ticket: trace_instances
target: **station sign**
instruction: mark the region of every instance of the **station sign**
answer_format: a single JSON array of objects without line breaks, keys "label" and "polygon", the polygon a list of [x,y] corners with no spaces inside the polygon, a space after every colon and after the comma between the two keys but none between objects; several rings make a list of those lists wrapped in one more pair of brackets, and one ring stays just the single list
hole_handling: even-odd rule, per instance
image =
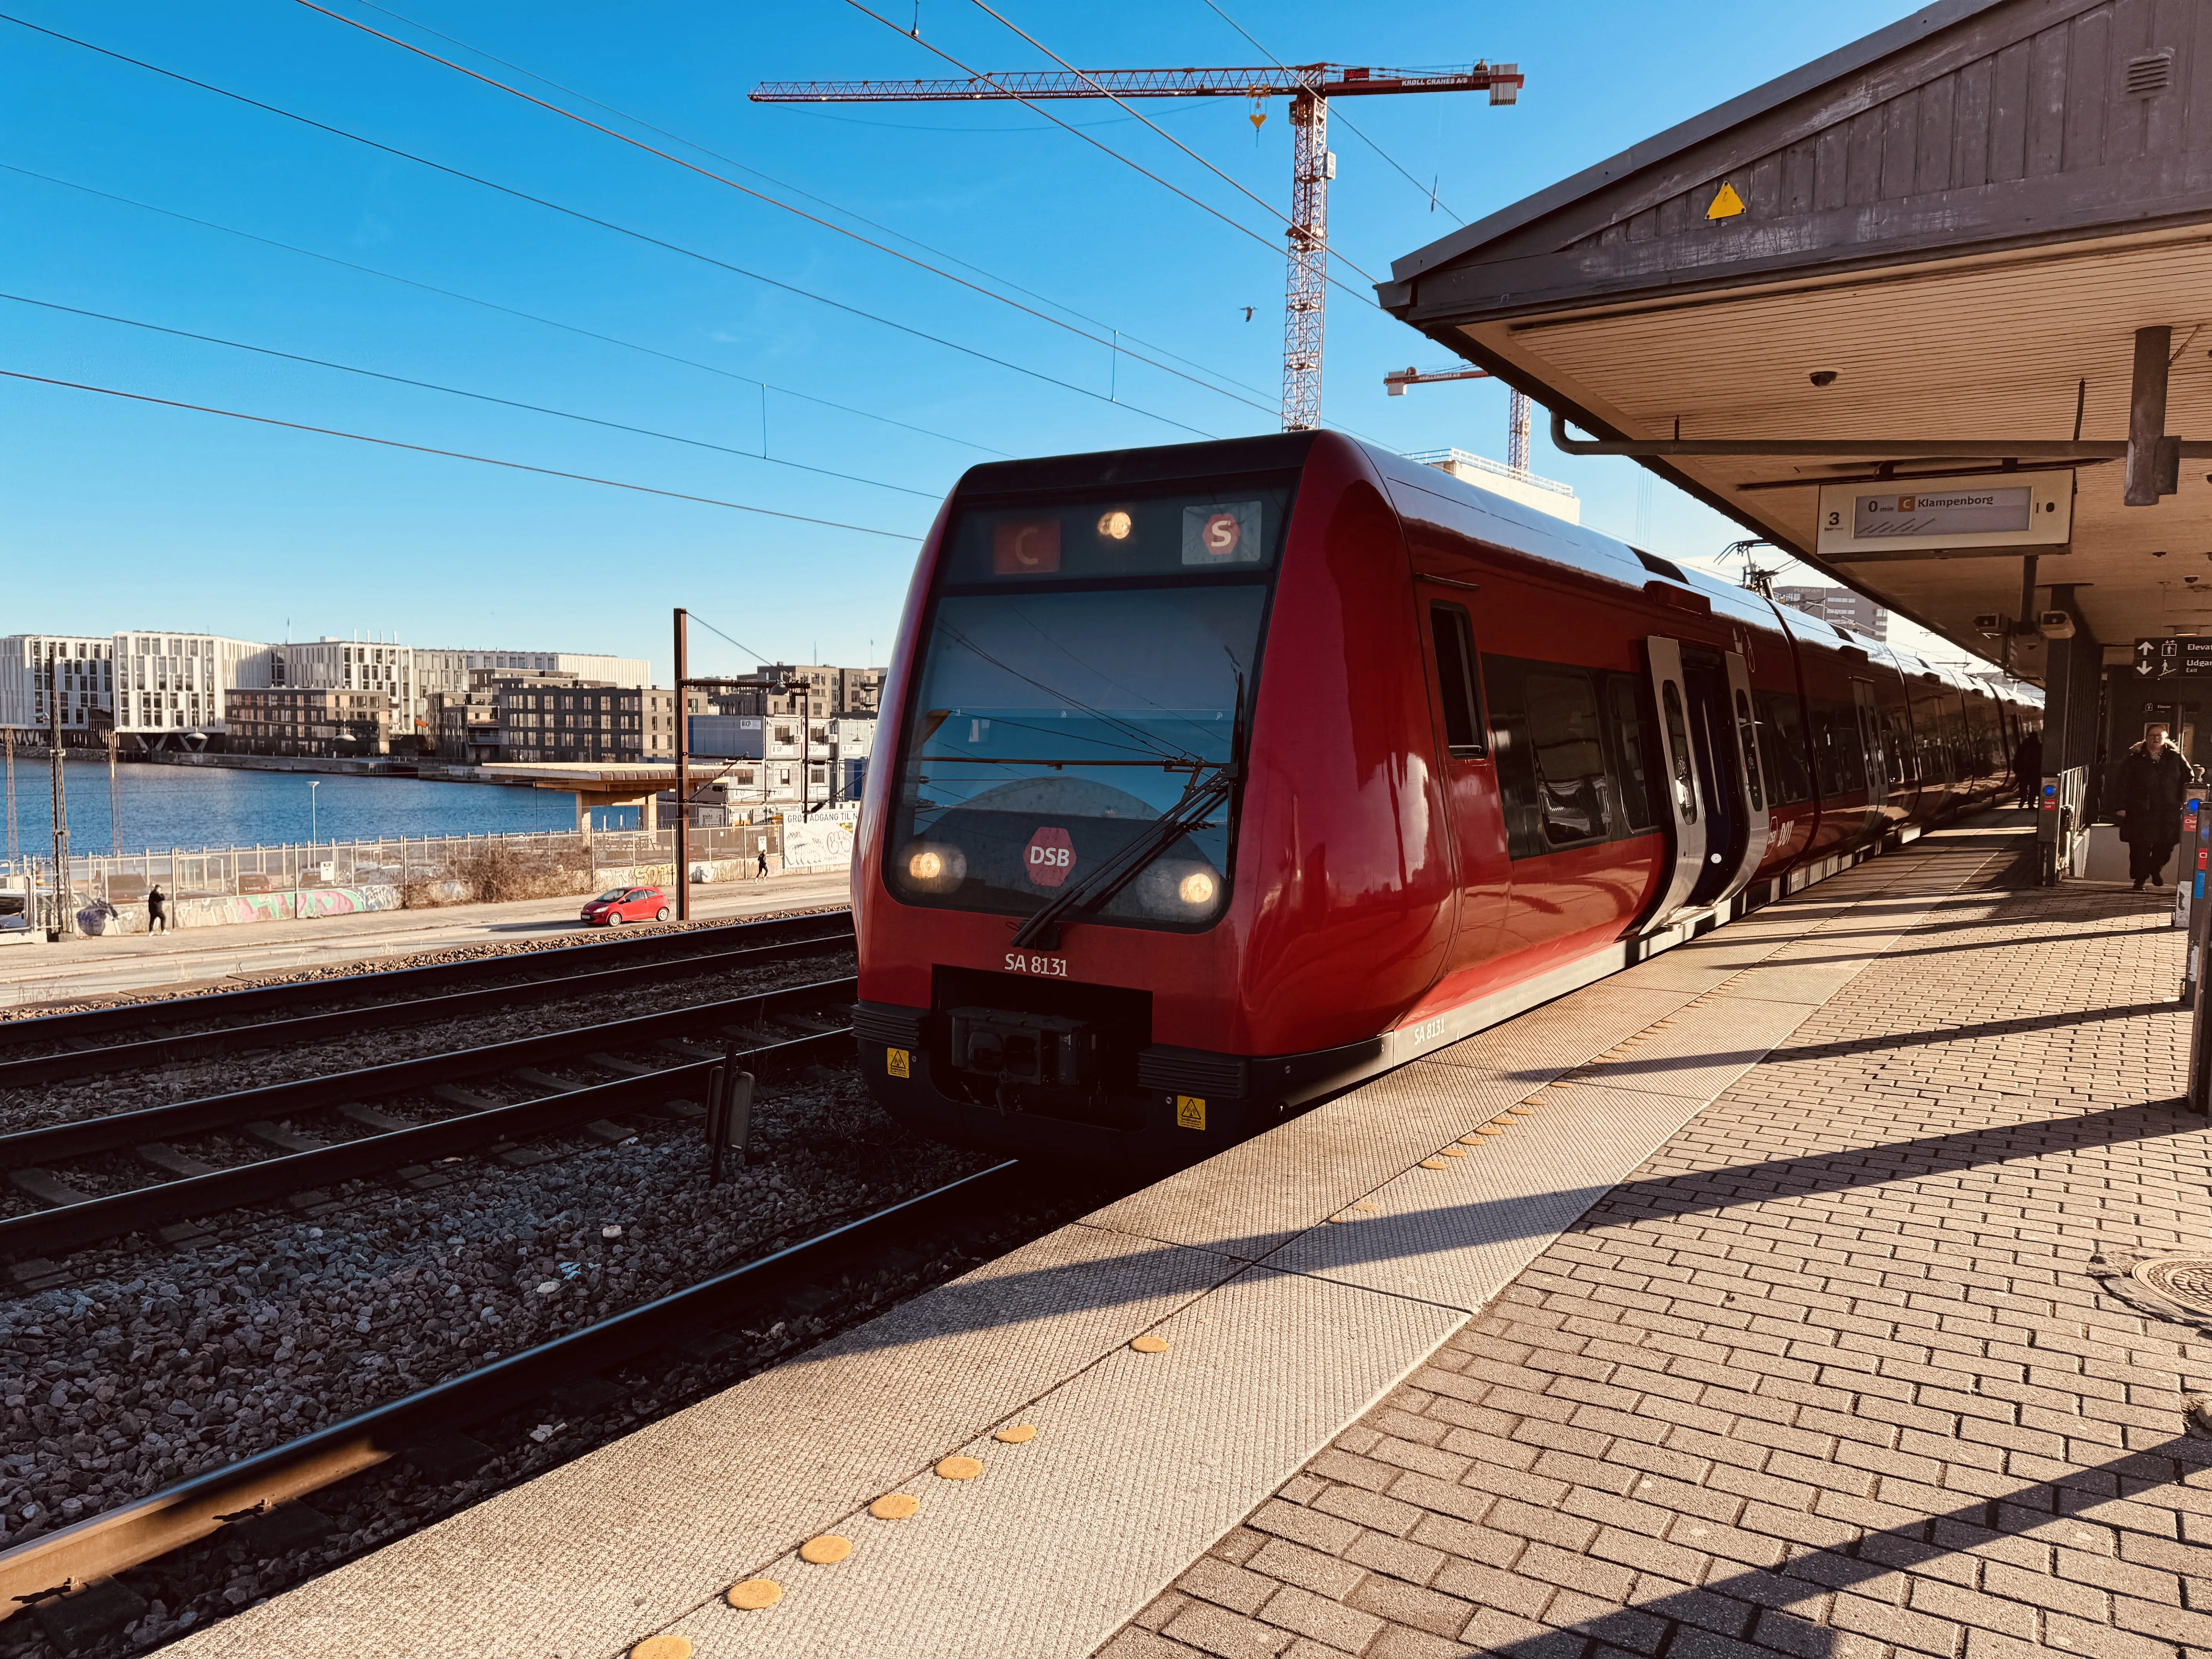
[{"label": "station sign", "polygon": [[2004,472],[1936,478],[1888,480],[1823,485],[1820,490],[1817,550],[1821,556],[1841,558],[1890,557],[1917,552],[1974,551],[2061,546],[2070,540],[2075,471],[2063,469],[2035,473]]},{"label": "station sign", "polygon": [[2140,679],[2161,679],[2189,676],[2212,676],[2212,638],[2139,638],[2135,644],[2132,660],[2133,673]]}]

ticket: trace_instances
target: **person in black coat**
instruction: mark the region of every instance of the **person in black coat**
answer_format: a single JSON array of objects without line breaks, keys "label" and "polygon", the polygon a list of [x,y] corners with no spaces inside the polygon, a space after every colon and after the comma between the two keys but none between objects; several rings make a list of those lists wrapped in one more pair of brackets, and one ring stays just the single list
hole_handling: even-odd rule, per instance
[{"label": "person in black coat", "polygon": [[2032,731],[2025,735],[2014,750],[2011,763],[2017,793],[2016,805],[2021,808],[2028,807],[2035,802],[2039,791],[2043,763],[2040,732]]},{"label": "person in black coat", "polygon": [[157,884],[150,886],[148,893],[149,926],[149,936],[154,931],[167,932],[167,898]]},{"label": "person in black coat", "polygon": [[2114,782],[2115,816],[2121,837],[2130,847],[2132,885],[2139,891],[2148,878],[2154,886],[2164,886],[2162,871],[2179,839],[2180,817],[2186,793],[2195,778],[2194,769],[2166,740],[2167,728],[2160,723],[2149,726],[2142,741],[2130,748],[2120,763]]}]

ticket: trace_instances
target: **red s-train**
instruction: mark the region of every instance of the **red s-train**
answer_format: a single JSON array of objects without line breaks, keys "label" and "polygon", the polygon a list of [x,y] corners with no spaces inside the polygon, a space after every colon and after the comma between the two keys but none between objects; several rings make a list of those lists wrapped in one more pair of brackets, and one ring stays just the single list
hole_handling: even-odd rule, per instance
[{"label": "red s-train", "polygon": [[2034,708],[1663,560],[1338,434],[1294,434],[976,467],[954,489],[921,553],[900,630],[851,878],[860,945],[859,1050],[878,1100],[927,1135],[1012,1151],[1170,1164],[1210,1153],[1322,1096],[1576,988],[1996,795]]}]

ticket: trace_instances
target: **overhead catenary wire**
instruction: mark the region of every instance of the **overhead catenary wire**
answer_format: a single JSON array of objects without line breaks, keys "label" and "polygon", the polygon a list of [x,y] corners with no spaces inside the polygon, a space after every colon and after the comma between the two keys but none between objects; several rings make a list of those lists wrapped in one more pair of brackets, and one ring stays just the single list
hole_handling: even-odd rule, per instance
[{"label": "overhead catenary wire", "polygon": [[[1281,252],[1269,239],[1218,210],[1122,154],[1061,119],[1036,101],[1000,88],[1004,95],[1023,104],[1047,119],[1247,237],[1279,255]],[[957,67],[972,78],[994,87],[1000,87],[996,78],[968,64],[933,43],[915,37],[859,0],[845,0],[848,4]],[[1326,280],[1359,302],[1380,310],[1375,297],[1329,276]]]},{"label": "overhead catenary wire", "polygon": [[[1224,382],[1266,398],[1267,391],[1105,321],[838,203],[533,70],[371,0],[356,0],[356,3],[564,94],[805,199],[1048,306]],[[1035,131],[1035,127],[973,129],[918,126],[900,130],[989,132]],[[1108,123],[1081,123],[1078,125],[1118,125],[1130,118],[1116,117]],[[891,126],[898,124],[858,122],[861,125]]]},{"label": "overhead catenary wire", "polygon": [[314,425],[1,368],[0,378],[77,391],[319,435],[330,436],[412,453],[457,459],[732,510],[746,514],[839,529],[888,538],[919,543],[923,538],[909,533],[853,524],[530,464]]},{"label": "overhead catenary wire", "polygon": [[918,489],[709,441],[336,362],[7,292],[0,290],[0,300],[368,378],[695,447],[935,501],[944,492]]},{"label": "overhead catenary wire", "polygon": [[647,154],[881,252],[1094,343],[1103,345],[1203,389],[1255,408],[1267,406],[1109,340],[881,242],[558,105],[502,82],[311,0],[295,0],[295,3]]},{"label": "overhead catenary wire", "polygon": [[1219,434],[1009,360],[670,240],[312,118],[9,14],[0,13],[0,22],[5,22],[394,157],[729,272],[1091,399],[1206,438]]},{"label": "overhead catenary wire", "polygon": [[[1104,89],[1087,71],[1078,69],[982,0],[970,0],[973,4],[1069,72],[1080,77],[1097,93],[1128,112],[1130,115],[1288,226],[1292,222],[1289,216],[1158,126],[1119,95]],[[1323,237],[1321,243],[1334,257],[1373,283],[1376,279]]]},{"label": "overhead catenary wire", "polygon": [[[1457,218],[1459,215],[1436,195],[1434,186],[1422,186],[1418,179],[1377,143],[1356,126],[1340,109],[1333,106],[1329,115],[1332,122],[1345,126],[1428,198]],[[1201,0],[1205,4],[1255,49],[1281,69],[1287,70],[1291,67],[1228,15],[1215,0]]]},{"label": "overhead catenary wire", "polygon": [[801,391],[701,361],[349,260],[22,167],[0,161],[0,169],[147,212],[458,301],[745,384],[844,413],[1002,458],[1012,458],[1009,452]]}]

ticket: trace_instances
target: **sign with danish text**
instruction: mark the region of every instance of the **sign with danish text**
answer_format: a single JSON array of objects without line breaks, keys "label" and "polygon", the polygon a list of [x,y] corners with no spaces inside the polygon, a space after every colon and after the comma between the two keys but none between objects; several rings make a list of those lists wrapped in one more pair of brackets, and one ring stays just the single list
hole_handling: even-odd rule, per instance
[{"label": "sign with danish text", "polygon": [[2064,545],[2070,541],[2075,471],[2061,469],[2040,472],[1997,472],[1970,476],[1889,479],[1820,486],[1818,506],[1817,551],[1826,557],[1881,559],[1929,553]]}]

